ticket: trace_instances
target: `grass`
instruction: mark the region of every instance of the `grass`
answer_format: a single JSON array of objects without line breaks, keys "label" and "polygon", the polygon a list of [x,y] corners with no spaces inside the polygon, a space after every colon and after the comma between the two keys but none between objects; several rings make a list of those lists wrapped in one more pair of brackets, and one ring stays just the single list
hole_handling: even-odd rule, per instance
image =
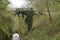
[{"label": "grass", "polygon": [[[60,13],[56,12],[55,13],[51,13],[52,18],[53,22],[50,23],[49,20],[49,16],[46,14],[39,15],[35,15],[33,18],[33,29],[28,33],[26,32],[27,30],[27,25],[25,25],[24,20],[21,20],[20,17],[19,17],[15,15],[13,14],[15,13],[11,14],[13,13],[6,14],[6,17],[4,15],[4,19],[3,18],[1,19],[0,17],[0,22],[1,22],[3,21],[4,23],[4,24],[4,25],[1,23],[0,24],[0,27],[2,25],[3,26],[5,26],[6,22],[7,24],[6,28],[3,28],[3,30],[6,30],[7,28],[8,32],[6,31],[3,31],[6,33],[7,32],[8,35],[9,31],[7,26],[10,26],[9,23],[10,23],[9,20],[11,21],[12,20],[13,22],[13,27],[11,26],[12,27],[13,31],[16,31],[16,29],[19,33],[21,37],[21,40],[59,40],[60,35],[59,37],[60,33],[60,18],[59,20],[60,16],[59,17]],[[7,17],[11,17],[9,18],[5,18]],[[11,20],[9,19],[11,18]],[[4,20],[5,20],[5,23],[4,21]],[[26,35],[24,34],[26,33]]]},{"label": "grass", "polygon": [[[59,12],[51,12],[52,22],[49,22],[49,18],[48,13],[45,13],[41,15],[35,15],[33,18],[33,28],[28,34],[27,30],[27,28],[28,30],[27,25],[26,26],[24,20],[26,19],[22,20],[21,21],[21,17],[16,16],[16,14],[13,14],[16,12],[12,11],[9,10],[9,12],[7,12],[3,11],[5,12],[1,11],[4,15],[1,15],[0,13],[0,40],[7,40],[11,39],[10,36],[11,36],[10,33],[11,35],[14,31],[18,31],[19,34],[21,38],[21,40],[60,40],[60,11],[59,13],[60,10],[59,9],[60,5],[59,7],[60,4],[58,3],[55,4],[57,5],[53,5],[54,3],[50,6],[49,4],[49,7],[53,6],[52,9],[54,7],[56,10],[57,11]],[[43,5],[43,7],[44,7],[44,6]],[[38,7],[37,8],[38,10]],[[7,11],[8,11],[8,10],[7,9]],[[5,38],[7,39],[4,39]]]},{"label": "grass", "polygon": [[[22,40],[60,40],[59,38],[60,37],[60,19],[59,18],[60,16],[59,16],[60,14],[59,13],[56,13],[56,14],[52,14],[53,22],[50,23],[49,22],[47,24],[48,18],[46,22],[45,20],[44,17],[42,17],[43,19],[42,22],[39,23],[37,23],[37,26],[34,28],[34,30],[32,30],[30,33],[27,34],[27,35],[22,37]],[[45,23],[43,21],[45,21]],[[36,21],[35,21],[36,22]],[[42,24],[41,24],[42,23]],[[40,24],[41,24],[41,25]]]},{"label": "grass", "polygon": [[[13,32],[11,31],[12,30],[13,22],[12,19],[9,16],[7,17],[8,16],[0,15],[0,40],[2,40],[3,39],[4,40],[4,38],[3,37],[5,37],[7,39],[9,39],[10,38],[10,35]],[[2,36],[2,37],[1,37]],[[6,37],[7,37],[7,38]]]}]

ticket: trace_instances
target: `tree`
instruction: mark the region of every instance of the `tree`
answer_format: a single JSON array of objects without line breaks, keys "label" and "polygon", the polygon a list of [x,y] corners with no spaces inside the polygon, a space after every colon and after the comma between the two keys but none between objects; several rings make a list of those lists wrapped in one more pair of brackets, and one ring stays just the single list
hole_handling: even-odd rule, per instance
[{"label": "tree", "polygon": [[52,21],[51,14],[49,8],[48,0],[46,2],[47,11],[49,15],[49,19],[51,23]]},{"label": "tree", "polygon": [[0,14],[6,14],[7,8],[8,3],[9,4],[8,0],[0,0],[0,6],[1,4],[0,9]]}]

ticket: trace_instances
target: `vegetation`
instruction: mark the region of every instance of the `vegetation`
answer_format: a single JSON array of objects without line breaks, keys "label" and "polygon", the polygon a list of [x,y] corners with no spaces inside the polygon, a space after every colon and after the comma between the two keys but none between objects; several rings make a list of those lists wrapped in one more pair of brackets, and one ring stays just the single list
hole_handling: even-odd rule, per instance
[{"label": "vegetation", "polygon": [[[7,6],[9,3],[8,0],[0,0],[0,4],[1,6],[0,6],[0,40],[11,40],[11,39],[13,32],[17,31],[19,34],[21,38],[21,40],[60,40],[59,36],[60,37],[60,12],[59,11],[60,11],[60,8],[59,7],[60,7],[60,3],[59,3],[60,1],[59,0],[38,0],[38,1],[37,0],[34,0],[32,1],[33,8],[34,10],[33,11],[34,11],[34,16],[33,17],[30,16],[33,15],[33,14],[31,14],[31,12],[24,12],[27,13],[28,15],[25,15],[25,14],[23,16],[24,16],[24,18],[21,15],[18,17],[18,15],[15,14],[20,10],[18,8],[17,11],[16,10],[9,10],[7,9]],[[29,26],[28,25],[30,23],[32,24],[32,29],[28,32],[28,28]],[[33,21],[31,22],[31,20],[28,20],[32,18]],[[22,11],[21,13],[23,13]],[[28,13],[30,13],[29,15]],[[51,22],[50,20],[52,20]],[[26,21],[28,21],[28,23]],[[48,17],[51,17],[51,18]],[[47,3],[46,2],[47,1]],[[41,13],[43,13],[41,14]],[[49,19],[51,19],[49,20]],[[47,5],[46,5],[47,4]],[[36,15],[35,15],[36,14]]]}]

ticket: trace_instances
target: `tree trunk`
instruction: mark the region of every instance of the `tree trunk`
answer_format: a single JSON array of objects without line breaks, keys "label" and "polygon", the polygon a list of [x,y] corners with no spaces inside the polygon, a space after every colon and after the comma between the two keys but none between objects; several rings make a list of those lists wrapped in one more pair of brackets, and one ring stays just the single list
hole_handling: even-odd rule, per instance
[{"label": "tree trunk", "polygon": [[49,15],[49,19],[51,23],[52,21],[51,14],[49,9],[48,0],[46,2],[47,10]]}]

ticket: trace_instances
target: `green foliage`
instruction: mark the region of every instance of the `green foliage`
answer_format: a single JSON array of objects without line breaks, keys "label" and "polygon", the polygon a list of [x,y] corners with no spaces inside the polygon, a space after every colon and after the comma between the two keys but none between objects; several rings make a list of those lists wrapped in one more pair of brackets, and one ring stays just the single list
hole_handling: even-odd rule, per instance
[{"label": "green foliage", "polygon": [[[59,16],[60,14],[59,13],[56,13],[59,14],[59,15],[54,17],[55,18],[54,21],[50,23],[49,22],[47,23],[47,21],[44,19],[42,22],[40,22],[40,24],[37,25],[36,28],[32,31],[27,36],[23,36],[23,40],[59,40],[59,37],[60,37],[60,19],[59,18],[60,16]],[[44,24],[43,21],[46,21]],[[40,19],[40,21],[42,20]],[[42,23],[42,24],[41,23]],[[41,25],[40,25],[41,24]]]},{"label": "green foliage", "polygon": [[[0,15],[0,29],[2,30],[0,30],[1,31],[3,32],[1,32],[0,32],[0,35],[0,36],[6,35],[8,35],[6,37],[10,38],[12,31],[13,22],[11,18],[10,17],[6,17],[2,15]],[[1,35],[1,33],[3,34],[4,35]],[[5,37],[5,39],[6,39],[6,38]],[[8,40],[9,40],[9,39],[8,38]]]},{"label": "green foliage", "polygon": [[[33,28],[31,32],[27,33],[27,28],[28,30],[27,24],[26,26],[25,21],[26,15],[23,20],[22,17],[19,17],[15,15],[14,17],[15,10],[14,13],[11,11],[10,12],[12,13],[8,13],[7,9],[6,9],[8,4],[7,0],[0,0],[0,6],[1,4],[0,9],[0,40],[3,40],[3,37],[1,37],[5,35],[8,39],[9,40],[9,38],[12,39],[10,37],[12,33],[13,30],[13,32],[16,31],[21,35],[24,36],[20,38],[23,40],[60,40],[59,37],[60,37],[60,32],[59,34],[60,30],[60,12],[59,13],[58,11],[60,11],[60,10],[59,6],[60,8],[60,3],[58,3],[58,2],[54,0],[50,0],[48,1],[49,7],[50,10],[53,11],[53,10],[57,11],[57,12],[53,13],[53,12],[51,14],[53,20],[54,21],[50,23],[48,20],[47,11],[45,14],[41,15],[35,15],[33,18]],[[35,0],[33,2],[33,8],[36,9],[38,10],[36,11],[42,11],[43,12],[46,8],[46,3],[45,5],[46,0],[37,0],[39,1]],[[25,36],[23,35],[28,34]],[[17,11],[19,11],[18,9]],[[58,34],[59,36],[57,36]]]},{"label": "green foliage", "polygon": [[10,35],[12,32],[12,28],[10,28],[14,25],[12,24],[13,22],[11,18],[12,17],[6,16],[6,15],[8,11],[7,10],[8,0],[0,0],[0,40],[9,40],[11,35]]},{"label": "green foliage", "polygon": [[0,6],[1,4],[0,9],[0,14],[6,14],[7,8],[8,3],[9,5],[8,0],[0,0]]},{"label": "green foliage", "polygon": [[8,0],[0,0],[0,6],[1,4],[0,9],[2,10],[6,9],[8,4]]}]

